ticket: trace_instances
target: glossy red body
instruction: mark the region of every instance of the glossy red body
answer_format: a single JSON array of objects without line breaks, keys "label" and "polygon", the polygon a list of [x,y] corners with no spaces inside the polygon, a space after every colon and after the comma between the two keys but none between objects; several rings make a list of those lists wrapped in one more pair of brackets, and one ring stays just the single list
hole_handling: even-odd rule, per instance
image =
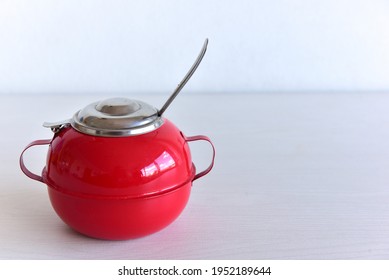
[{"label": "glossy red body", "polygon": [[[104,137],[87,135],[79,132],[70,126],[62,129],[54,135],[53,139],[33,141],[25,148],[20,157],[20,166],[25,175],[32,179],[47,184],[49,196],[53,207],[61,219],[73,229],[90,237],[113,240],[120,240],[141,237],[155,232],[165,227],[177,218],[185,207],[190,195],[191,187],[193,181],[207,174],[213,167],[215,152],[214,146],[208,137],[202,135],[189,137],[185,137],[181,131],[169,121],[165,119],[163,125],[154,131],[141,135],[122,137]],[[196,174],[195,167],[192,161],[188,142],[199,140],[207,141],[211,144],[213,151],[212,161],[208,168]],[[42,172],[42,176],[37,175],[28,170],[23,161],[23,155],[26,150],[35,145],[49,145],[46,165]]]},{"label": "glossy red body", "polygon": [[195,169],[192,163],[189,148],[182,133],[170,122],[166,120],[164,124],[159,129],[143,135],[113,138],[84,135],[70,127],[64,129],[55,135],[49,148],[46,167],[42,173],[43,180],[48,186],[48,190],[52,206],[64,222],[77,231],[86,235],[97,238],[116,240],[140,237],[160,230],[175,220],[184,208],[189,198],[192,182],[195,175]]}]

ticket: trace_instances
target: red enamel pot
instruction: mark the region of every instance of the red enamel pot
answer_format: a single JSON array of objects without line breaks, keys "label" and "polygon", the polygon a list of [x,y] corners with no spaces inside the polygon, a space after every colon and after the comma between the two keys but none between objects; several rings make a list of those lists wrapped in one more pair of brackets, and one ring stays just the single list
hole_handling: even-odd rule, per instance
[{"label": "red enamel pot", "polygon": [[[114,98],[93,103],[76,113],[71,119],[56,123],[45,123],[44,126],[51,128],[54,133],[53,139],[34,141],[25,148],[20,157],[20,166],[25,175],[32,179],[46,184],[52,206],[60,218],[73,229],[87,236],[103,239],[120,240],[140,237],[156,232],[173,222],[183,210],[189,198],[193,181],[207,174],[213,168],[215,153],[214,146],[208,137],[202,135],[187,137],[171,122],[161,115],[177,94],[196,68],[198,64],[193,67],[162,109],[158,110],[144,102],[123,98]],[[188,142],[201,140],[210,142],[213,153],[211,163],[204,171],[197,172],[192,160]],[[40,176],[28,170],[23,161],[24,152],[34,145],[49,145],[46,164]],[[200,60],[205,52],[204,47]]]},{"label": "red enamel pot", "polygon": [[35,145],[49,144],[47,162],[41,176],[31,173],[23,163],[23,152],[20,159],[21,168],[28,177],[47,184],[49,196],[54,209],[60,218],[72,228],[79,232],[92,237],[104,239],[119,240],[140,237],[153,233],[165,227],[177,218],[187,204],[193,181],[207,174],[213,166],[214,154],[211,165],[205,170],[196,174],[196,170],[191,158],[188,142],[192,141],[203,140],[210,142],[209,138],[205,136],[186,137],[177,127],[165,118],[162,125],[157,129],[147,133],[135,136],[117,137],[106,137],[87,135],[78,131],[70,126],[60,129],[51,140],[41,140],[35,141],[28,145],[25,150]]}]

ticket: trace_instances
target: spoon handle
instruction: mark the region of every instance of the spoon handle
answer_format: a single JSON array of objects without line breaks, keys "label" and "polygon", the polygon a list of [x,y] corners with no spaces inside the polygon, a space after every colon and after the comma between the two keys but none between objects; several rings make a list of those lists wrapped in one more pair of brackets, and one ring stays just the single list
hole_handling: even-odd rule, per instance
[{"label": "spoon handle", "polygon": [[205,54],[207,47],[208,43],[208,39],[206,39],[200,53],[197,58],[196,60],[188,72],[184,77],[177,87],[174,91],[169,98],[158,112],[158,115],[161,116],[185,85],[194,73],[201,62]]}]

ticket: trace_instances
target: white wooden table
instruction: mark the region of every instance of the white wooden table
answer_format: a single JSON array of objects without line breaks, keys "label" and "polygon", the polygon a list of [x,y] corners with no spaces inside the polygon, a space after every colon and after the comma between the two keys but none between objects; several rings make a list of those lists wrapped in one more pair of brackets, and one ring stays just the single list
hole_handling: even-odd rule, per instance
[{"label": "white wooden table", "polygon": [[[389,259],[389,93],[338,93],[266,93],[254,94],[240,93],[212,94],[183,92],[165,113],[186,135],[205,134],[213,140],[217,150],[215,167],[211,173],[195,182],[188,205],[180,217],[169,227],[148,237],[125,241],[105,241],[88,238],[73,232],[57,217],[50,204],[45,186],[24,176],[19,168],[18,161],[21,150],[33,140],[53,137],[51,131],[42,127],[43,121],[56,121],[71,117],[76,111],[92,102],[113,96],[104,94],[88,95],[10,95],[1,97],[0,124],[1,135],[0,226],[0,259]],[[26,155],[26,162],[33,171],[39,172],[45,163],[46,147],[37,147]],[[195,144],[191,146],[195,162],[199,169],[206,166],[210,159],[210,148],[205,144]],[[159,107],[168,95],[153,95],[127,94],[128,97],[142,100]]]}]

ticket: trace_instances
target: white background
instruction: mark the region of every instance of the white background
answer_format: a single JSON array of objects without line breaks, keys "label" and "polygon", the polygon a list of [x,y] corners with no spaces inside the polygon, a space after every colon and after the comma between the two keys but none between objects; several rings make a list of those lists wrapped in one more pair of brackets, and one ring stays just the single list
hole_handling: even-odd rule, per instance
[{"label": "white background", "polygon": [[[0,130],[2,134],[0,138],[0,259],[389,259],[389,75],[389,4],[385,1],[76,1],[0,1]],[[19,156],[24,147],[33,140],[53,137],[52,132],[40,125],[45,121],[56,121],[69,118],[78,110],[91,103],[114,95],[140,99],[157,107],[161,106],[194,61],[206,37],[210,40],[207,54],[195,75],[165,114],[187,135],[205,134],[212,139],[217,150],[215,166],[211,173],[195,182],[188,205],[180,217],[166,229],[145,238],[116,242],[91,239],[73,232],[57,217],[50,205],[45,186],[24,176],[19,168]],[[30,149],[26,156],[26,163],[33,172],[39,173],[44,165],[47,147]],[[198,170],[205,168],[210,160],[210,147],[192,145],[191,150]]]},{"label": "white background", "polygon": [[232,92],[236,91],[321,90],[381,90],[389,88],[389,5],[387,1],[334,0],[320,1],[299,0],[257,1],[251,0],[227,1],[180,1],[168,0],[164,1],[84,0],[51,1],[37,0],[0,0],[0,93],[58,93],[101,92],[105,93],[118,92],[168,92],[172,90],[190,66],[206,37],[210,40],[208,53],[202,67],[188,89],[198,91]]}]

